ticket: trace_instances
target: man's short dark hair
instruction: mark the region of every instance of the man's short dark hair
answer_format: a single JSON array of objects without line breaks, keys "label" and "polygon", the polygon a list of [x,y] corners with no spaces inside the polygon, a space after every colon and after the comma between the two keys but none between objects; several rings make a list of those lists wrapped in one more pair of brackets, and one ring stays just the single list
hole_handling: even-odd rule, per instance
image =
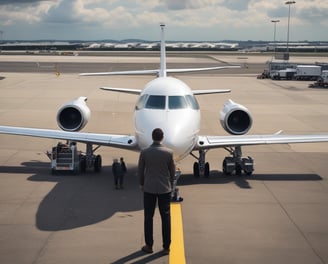
[{"label": "man's short dark hair", "polygon": [[152,137],[153,141],[162,141],[164,136],[164,135],[163,131],[159,128],[155,128],[152,133]]}]

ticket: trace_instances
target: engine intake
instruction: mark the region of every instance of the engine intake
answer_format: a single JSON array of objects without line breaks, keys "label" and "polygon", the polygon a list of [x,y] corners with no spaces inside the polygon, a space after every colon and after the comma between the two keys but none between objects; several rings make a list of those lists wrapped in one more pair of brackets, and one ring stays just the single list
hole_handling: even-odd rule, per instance
[{"label": "engine intake", "polygon": [[60,128],[65,131],[71,131],[69,132],[77,131],[81,130],[87,123],[89,120],[91,114],[89,109],[86,103],[87,99],[87,97],[80,97],[77,99],[69,102],[63,105],[59,110],[57,114],[57,123]]},{"label": "engine intake", "polygon": [[252,125],[252,118],[247,108],[242,105],[236,103],[229,99],[229,100],[225,102],[224,106],[220,113],[220,121],[223,128],[229,133],[235,135],[242,135],[248,132],[250,129]]}]

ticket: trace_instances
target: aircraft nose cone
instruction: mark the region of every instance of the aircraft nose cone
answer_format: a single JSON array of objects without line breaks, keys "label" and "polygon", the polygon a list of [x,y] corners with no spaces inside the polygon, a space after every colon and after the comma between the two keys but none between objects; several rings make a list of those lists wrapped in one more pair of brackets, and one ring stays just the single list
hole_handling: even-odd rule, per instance
[{"label": "aircraft nose cone", "polygon": [[181,159],[187,155],[190,151],[193,146],[192,145],[193,140],[191,135],[190,134],[190,130],[189,132],[176,129],[175,130],[174,128],[167,131],[164,131],[164,137],[163,144],[174,151],[174,156],[177,160]]}]

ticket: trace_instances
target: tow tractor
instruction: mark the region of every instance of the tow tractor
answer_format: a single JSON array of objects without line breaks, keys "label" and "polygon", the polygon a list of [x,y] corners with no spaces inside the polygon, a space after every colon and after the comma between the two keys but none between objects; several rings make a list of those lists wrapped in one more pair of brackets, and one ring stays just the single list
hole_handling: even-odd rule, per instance
[{"label": "tow tractor", "polygon": [[309,85],[309,88],[328,88],[328,72],[327,70],[323,70],[321,75],[315,83]]}]

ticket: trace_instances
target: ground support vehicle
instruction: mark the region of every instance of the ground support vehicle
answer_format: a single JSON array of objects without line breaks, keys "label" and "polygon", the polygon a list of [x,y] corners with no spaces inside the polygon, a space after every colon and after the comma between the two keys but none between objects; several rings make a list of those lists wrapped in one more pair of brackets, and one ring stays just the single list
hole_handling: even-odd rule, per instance
[{"label": "ground support vehicle", "polygon": [[271,79],[278,80],[282,79],[291,80],[293,79],[295,74],[296,74],[296,69],[286,68],[288,69],[280,70],[276,71],[271,73],[270,75]]},{"label": "ground support vehicle", "polygon": [[53,175],[57,172],[62,171],[69,171],[75,174],[76,173],[80,170],[80,164],[81,156],[82,156],[81,152],[77,150],[77,147],[75,142],[65,143],[66,144],[59,142],[56,146],[52,147],[52,151],[46,153],[49,158],[51,161],[51,170]]},{"label": "ground support vehicle", "polygon": [[297,65],[296,69],[296,73],[293,77],[297,80],[308,80],[317,81],[319,77],[320,77],[322,73],[321,70],[321,66],[315,65]]},{"label": "ground support vehicle", "polygon": [[257,76],[257,79],[265,79],[270,78],[270,74],[268,70],[265,69],[261,74]]},{"label": "ground support vehicle", "polygon": [[323,70],[321,75],[315,83],[309,85],[309,88],[328,88],[328,70]]}]

